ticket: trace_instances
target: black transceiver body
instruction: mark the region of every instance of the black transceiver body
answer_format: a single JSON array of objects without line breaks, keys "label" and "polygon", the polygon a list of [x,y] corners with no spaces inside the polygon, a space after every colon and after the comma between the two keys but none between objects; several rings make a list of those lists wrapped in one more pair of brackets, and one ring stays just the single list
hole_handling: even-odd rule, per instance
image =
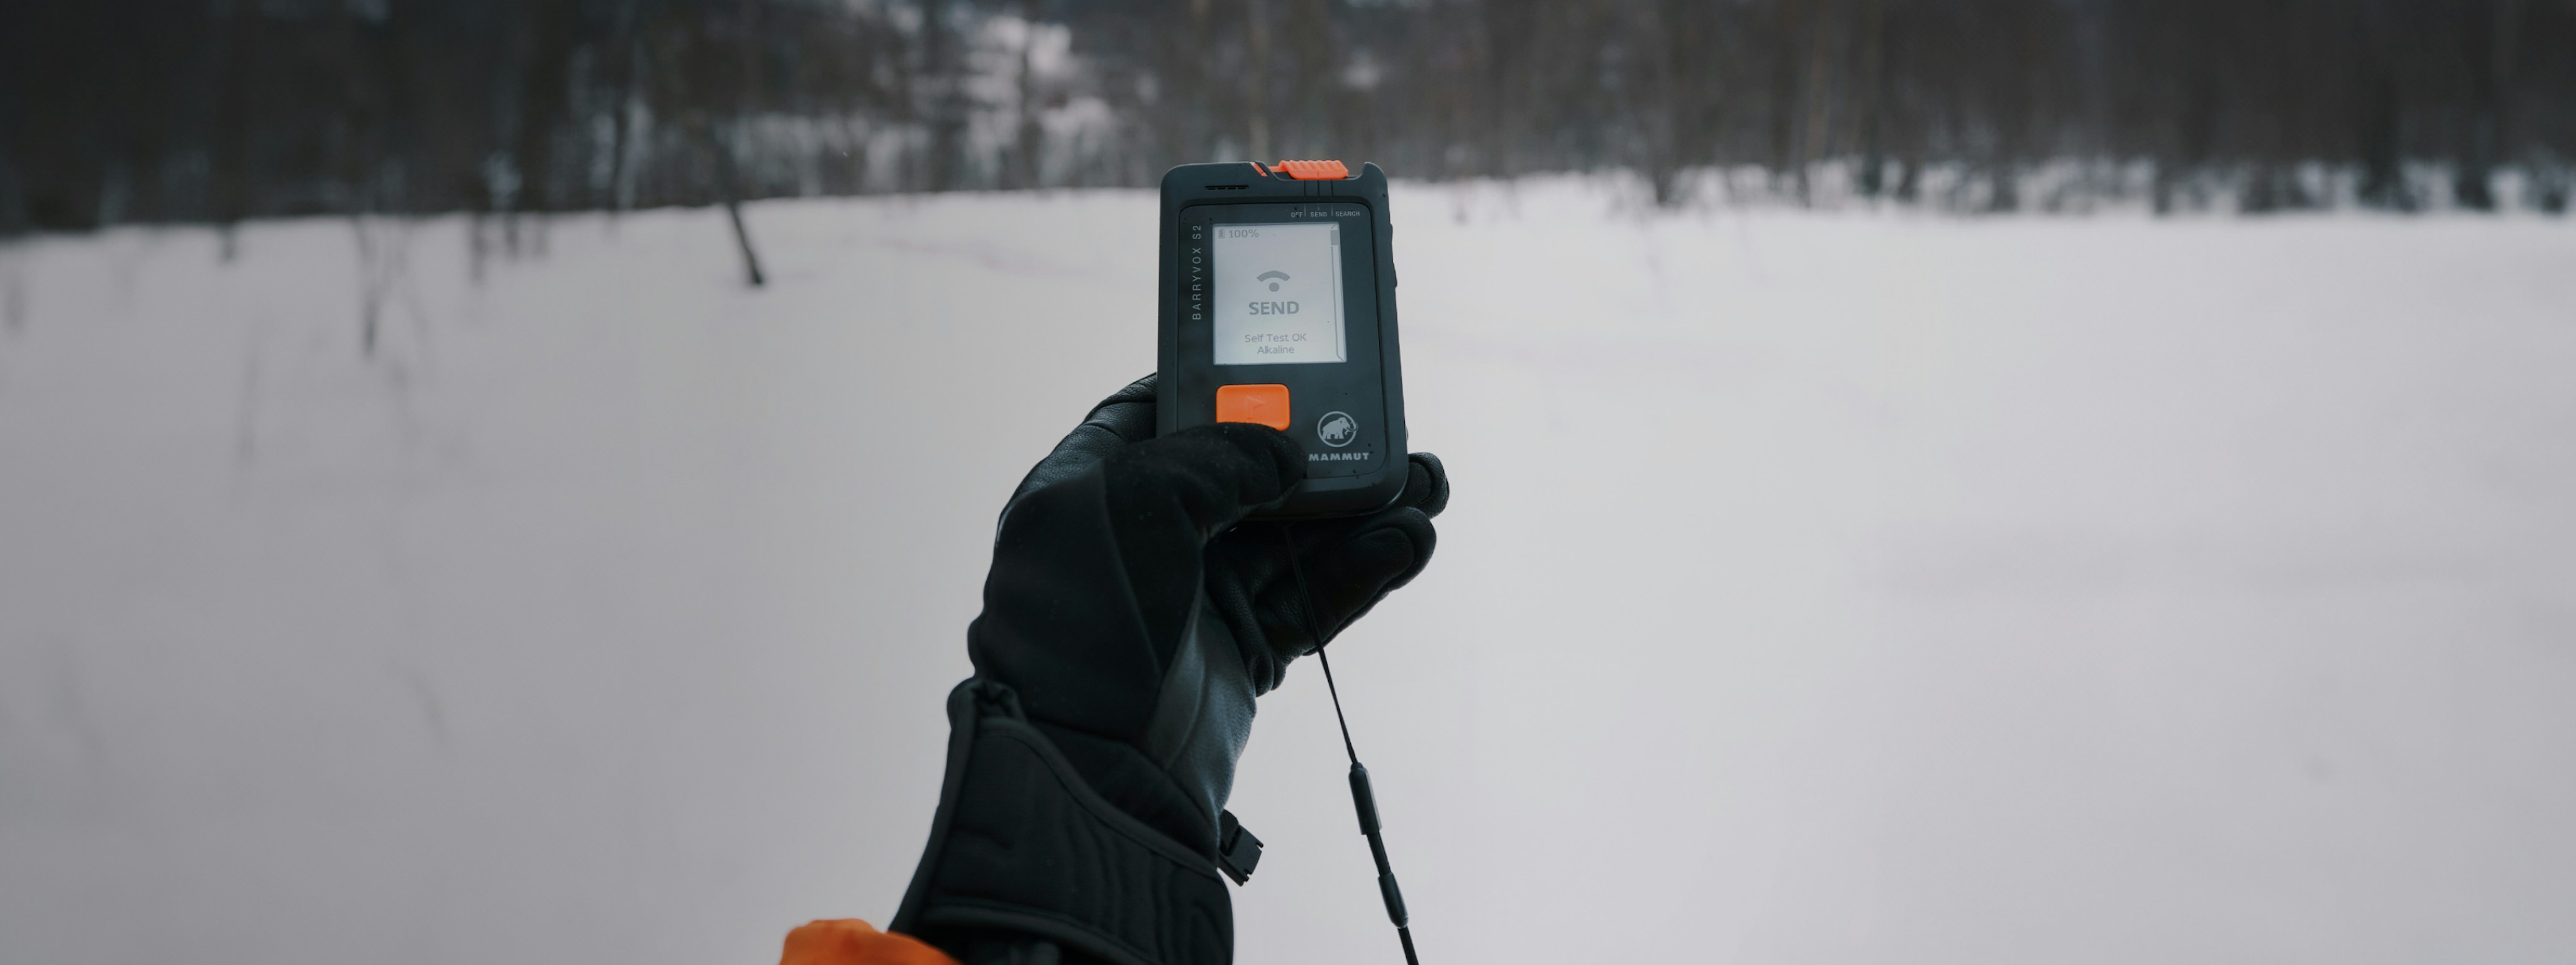
[{"label": "black transceiver body", "polygon": [[1280,507],[1259,515],[1265,518],[1313,518],[1367,513],[1398,497],[1407,478],[1406,443],[1386,176],[1373,162],[1353,175],[1339,161],[1284,161],[1272,167],[1246,161],[1175,166],[1162,178],[1158,434],[1219,421],[1264,423],[1293,435],[1308,453],[1307,478]]}]

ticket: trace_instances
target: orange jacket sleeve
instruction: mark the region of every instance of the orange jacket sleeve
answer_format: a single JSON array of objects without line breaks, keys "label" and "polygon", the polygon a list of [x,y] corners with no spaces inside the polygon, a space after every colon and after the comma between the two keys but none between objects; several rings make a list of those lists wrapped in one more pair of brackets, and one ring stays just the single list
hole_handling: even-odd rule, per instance
[{"label": "orange jacket sleeve", "polygon": [[959,965],[956,961],[938,950],[907,935],[880,932],[864,921],[856,919],[816,920],[794,929],[786,936],[780,965]]}]

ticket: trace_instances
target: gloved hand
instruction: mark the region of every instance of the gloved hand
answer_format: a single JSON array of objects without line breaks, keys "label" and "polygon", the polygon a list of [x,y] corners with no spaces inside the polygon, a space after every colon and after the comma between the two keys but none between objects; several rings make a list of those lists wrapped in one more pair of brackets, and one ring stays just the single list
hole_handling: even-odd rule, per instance
[{"label": "gloved hand", "polygon": [[[1431,519],[1445,507],[1448,482],[1436,457],[1413,454],[1406,488],[1392,505],[1369,516],[1295,524],[1243,523],[1244,515],[1278,503],[1304,475],[1304,454],[1289,436],[1263,426],[1219,423],[1155,439],[1154,377],[1148,376],[1106,399],[1026,477],[1003,511],[981,614],[968,631],[976,674],[950,701],[963,738],[952,734],[950,776],[928,854],[894,927],[917,934],[1020,932],[1091,955],[1153,962],[1219,960],[1230,953],[1230,912],[1213,872],[1219,821],[1253,715],[1253,698],[1279,685],[1290,662],[1323,644],[1420,571],[1436,545]],[[992,763],[1010,755],[1033,756],[1086,812],[1029,803],[1055,791],[1027,762],[1007,767]],[[1312,632],[1287,556],[1293,544],[1322,634]],[[975,733],[1017,743],[975,747]],[[1158,856],[1120,865],[1128,853]]]}]

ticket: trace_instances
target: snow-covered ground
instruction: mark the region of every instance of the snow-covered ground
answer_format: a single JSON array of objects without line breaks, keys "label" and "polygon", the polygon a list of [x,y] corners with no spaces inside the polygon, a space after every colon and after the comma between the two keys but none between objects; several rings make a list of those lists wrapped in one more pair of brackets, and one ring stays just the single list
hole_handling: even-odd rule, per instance
[{"label": "snow-covered ground", "polygon": [[[1595,184],[1406,188],[1395,212],[1414,442],[1447,458],[1457,489],[1435,565],[1342,642],[1338,670],[1428,962],[2564,962],[2576,951],[2576,227],[2527,218],[2000,219],[1730,211],[1645,216]],[[1099,396],[1152,367],[1152,197],[1116,194],[764,203],[749,211],[774,284],[745,290],[718,212],[560,219],[542,257],[494,260],[474,283],[461,219],[372,231],[389,283],[375,357],[360,358],[358,235],[342,220],[255,225],[226,265],[211,232],[126,230],[0,250],[0,962],[760,963],[806,918],[890,915],[924,835],[994,511],[1020,473]],[[1319,678],[1303,663],[1263,712],[1233,805],[1271,848],[1236,907],[1244,962],[1394,961]]]}]

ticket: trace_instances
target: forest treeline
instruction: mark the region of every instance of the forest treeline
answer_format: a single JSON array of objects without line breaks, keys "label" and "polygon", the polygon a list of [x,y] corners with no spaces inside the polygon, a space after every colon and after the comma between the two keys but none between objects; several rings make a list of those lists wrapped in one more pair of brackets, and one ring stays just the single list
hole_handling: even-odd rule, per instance
[{"label": "forest treeline", "polygon": [[1714,190],[1894,199],[1978,210],[2060,205],[2068,196],[2263,211],[2339,204],[2564,210],[2576,149],[2576,0],[688,0],[13,0],[0,7],[0,233],[323,213],[540,212],[706,204],[784,195],[1150,185],[1166,165],[1200,160],[1308,156],[1377,160],[1402,177],[1457,178],[1606,170],[1634,171],[1667,203]]}]

